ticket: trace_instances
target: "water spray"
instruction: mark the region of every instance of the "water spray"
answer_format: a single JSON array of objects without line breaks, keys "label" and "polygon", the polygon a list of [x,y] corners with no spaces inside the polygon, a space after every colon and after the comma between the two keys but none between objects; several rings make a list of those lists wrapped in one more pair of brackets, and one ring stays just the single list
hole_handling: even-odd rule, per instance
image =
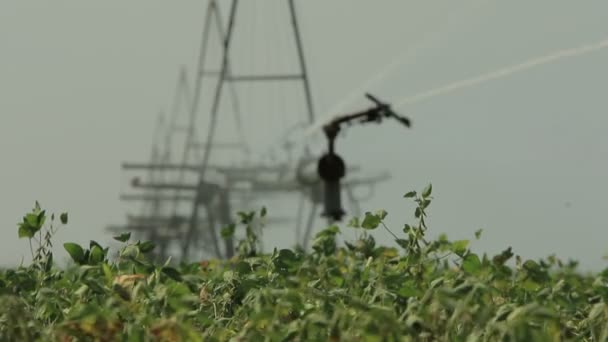
[{"label": "water spray", "polygon": [[397,103],[396,108],[402,107],[402,106],[419,102],[441,95],[454,91],[470,87],[493,80],[509,76],[516,73],[524,71],[528,69],[558,61],[567,58],[579,56],[600,50],[608,47],[608,39],[597,43],[583,46],[576,48],[561,50],[551,54],[529,60],[519,64],[503,68],[472,78],[459,81],[428,91],[411,96],[406,97]]},{"label": "water spray", "polygon": [[[404,106],[424,101],[437,96],[446,94],[454,91],[471,87],[493,80],[502,78],[539,66],[559,61],[563,59],[580,56],[608,48],[608,39],[595,43],[582,46],[575,48],[561,50],[553,53],[526,61],[516,65],[506,67],[471,78],[462,80],[449,84],[427,91],[403,98],[393,107],[400,108]],[[299,139],[303,140],[308,138],[319,131],[327,121],[320,120],[305,130],[303,135]]]}]

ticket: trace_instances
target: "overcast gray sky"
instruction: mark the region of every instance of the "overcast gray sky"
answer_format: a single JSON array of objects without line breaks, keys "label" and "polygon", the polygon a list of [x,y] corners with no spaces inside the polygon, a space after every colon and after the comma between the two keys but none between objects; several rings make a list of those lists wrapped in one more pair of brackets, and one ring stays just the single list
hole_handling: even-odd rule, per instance
[{"label": "overcast gray sky", "polygon": [[[549,64],[401,108],[413,121],[414,127],[407,131],[392,121],[379,126],[351,129],[337,143],[347,162],[366,166],[371,171],[390,170],[393,179],[377,188],[376,196],[362,206],[370,210],[385,208],[389,213],[388,222],[396,230],[413,217],[412,208],[401,196],[432,181],[436,199],[429,214],[432,234],[447,233],[450,238],[470,238],[479,227],[484,229],[483,238],[473,246],[493,254],[510,245],[518,254],[535,258],[551,254],[580,260],[585,267],[606,267],[602,257],[608,250],[605,212],[608,208],[608,148],[607,125],[608,49]],[[18,241],[16,224],[37,200],[51,212],[69,211],[71,223],[57,234],[56,247],[69,240],[87,244],[88,240],[110,241],[104,226],[124,221],[126,207],[117,197],[128,188],[119,164],[126,160],[148,160],[152,133],[159,109],[169,107],[179,66],[184,64],[191,75],[195,69],[206,1],[116,1],[90,2],[63,0],[44,2],[8,0],[0,2],[0,155],[2,159],[0,178],[0,260],[3,265],[16,263],[28,254],[27,241]],[[391,101],[561,50],[608,39],[607,2],[537,1],[484,1],[432,2],[393,0],[297,1],[317,114],[321,115],[388,64],[400,58],[399,66],[369,90]],[[247,39],[235,54],[245,59],[247,49],[255,49],[254,61],[289,56],[286,45],[260,28],[256,39]],[[281,1],[251,1],[237,25],[251,27],[281,15]],[[246,125],[251,132],[260,132],[271,127],[279,137],[281,126],[270,116],[258,116]],[[289,244],[287,228],[276,234],[280,245]],[[348,110],[368,105],[362,97],[344,108]],[[378,239],[389,242],[388,235],[378,231]]]}]

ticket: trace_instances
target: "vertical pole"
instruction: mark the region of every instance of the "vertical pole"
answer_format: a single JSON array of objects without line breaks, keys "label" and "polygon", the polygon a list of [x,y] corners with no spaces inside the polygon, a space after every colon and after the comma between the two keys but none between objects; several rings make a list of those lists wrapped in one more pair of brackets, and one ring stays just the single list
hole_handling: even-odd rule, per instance
[{"label": "vertical pole", "polygon": [[[314,109],[311,91],[309,82],[308,73],[305,61],[305,57],[298,22],[294,0],[289,0],[289,6],[292,24],[298,55],[304,90],[306,98],[306,103],[308,111],[308,120],[310,124],[313,124],[315,119]],[[307,222],[306,234],[304,235],[303,248],[306,250],[312,227],[316,213],[316,205],[313,201],[310,215]],[[308,151],[306,150],[306,156],[308,156]]]},{"label": "vertical pole", "polygon": [[302,222],[304,210],[305,195],[303,192],[300,196],[298,206],[297,212],[296,227],[296,244],[300,246],[302,235],[301,231],[302,229]]},{"label": "vertical pole", "polygon": [[[229,90],[231,93],[232,106],[233,106],[235,118],[235,122],[239,133],[242,146],[243,152],[248,153],[249,151],[246,140],[244,132],[244,127],[242,121],[240,103],[239,103],[235,87],[230,81],[228,84]],[[217,30],[222,38],[225,37],[223,21],[218,9],[217,8],[216,13],[217,20],[216,21],[217,26]],[[227,65],[227,69],[226,73],[228,77],[232,77],[229,64]]]},{"label": "vertical pole", "polygon": [[313,124],[315,118],[312,97],[309,84],[308,76],[300,33],[297,18],[294,0],[289,0],[289,5],[292,22],[293,30],[297,47],[300,65],[306,98],[306,100],[308,111],[308,115],[309,123]]},{"label": "vertical pole", "polygon": [[[196,115],[198,111],[198,106],[200,99],[200,95],[202,88],[202,79],[204,72],[204,67],[207,53],[207,49],[213,11],[215,10],[216,3],[215,0],[210,0],[207,10],[202,35],[201,45],[198,62],[198,67],[196,77],[192,101],[190,104],[190,111],[186,141],[181,161],[184,166],[187,162],[187,157],[193,142],[196,119]],[[177,210],[179,190],[175,190],[172,212],[173,216],[177,214]],[[184,172],[183,170],[178,173],[178,184],[183,182]]]},{"label": "vertical pole", "polygon": [[[234,25],[234,21],[238,0],[233,0],[230,12],[230,14],[227,33],[223,43],[223,54],[222,65],[219,79],[217,84],[213,103],[211,111],[211,115],[210,122],[207,134],[207,138],[204,149],[201,165],[199,171],[199,182],[204,182],[205,174],[210,157],[212,144],[217,120],[217,116],[222,93],[223,85],[226,78],[228,64],[229,48],[232,36]],[[196,229],[196,225],[198,220],[198,211],[196,207],[200,204],[195,201],[188,234],[187,234],[185,243],[189,245]],[[217,237],[215,227],[209,227],[212,238],[217,250]]]},{"label": "vertical pole", "polygon": [[[231,221],[230,192],[229,190],[231,185],[229,183],[226,189],[220,189],[219,205],[217,209],[220,223],[221,223],[222,227],[228,226],[232,223]],[[224,257],[229,258],[233,257],[234,253],[234,239],[232,236],[224,239],[225,246],[225,250]]]},{"label": "vertical pole", "polygon": [[229,50],[234,26],[234,22],[238,0],[233,0],[230,12],[228,27],[226,36],[223,43],[223,54],[222,65],[218,82],[216,87],[215,94],[211,110],[211,115],[205,147],[199,173],[199,178],[203,180],[210,157],[212,144],[216,126],[219,107],[222,95],[223,85],[227,77]]},{"label": "vertical pole", "polygon": [[310,236],[312,232],[312,225],[314,221],[315,215],[316,217],[317,208],[317,204],[313,202],[311,209],[308,219],[307,223],[307,227],[303,241],[302,245],[304,250],[306,250],[308,246],[308,241],[310,240]]}]

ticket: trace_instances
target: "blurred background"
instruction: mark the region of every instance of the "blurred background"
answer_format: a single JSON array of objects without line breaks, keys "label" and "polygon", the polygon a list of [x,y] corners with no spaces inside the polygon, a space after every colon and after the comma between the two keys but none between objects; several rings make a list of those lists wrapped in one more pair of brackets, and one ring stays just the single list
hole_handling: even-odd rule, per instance
[{"label": "blurred background", "polygon": [[[121,201],[138,172],[127,172],[120,166],[127,161],[149,163],[153,147],[169,153],[177,163],[183,161],[185,135],[176,134],[169,149],[161,128],[175,117],[181,128],[188,122],[198,69],[202,33],[208,13],[208,1],[118,1],[90,2],[59,0],[48,3],[10,0],[0,2],[0,230],[0,265],[14,265],[29,257],[27,240],[17,240],[17,224],[37,199],[48,212],[69,212],[70,223],[59,231],[53,243],[59,251],[64,241],[111,243],[109,227],[140,211],[142,203]],[[373,196],[358,201],[361,211],[388,210],[387,224],[399,233],[404,223],[413,221],[413,206],[402,195],[432,183],[434,199],[429,212],[430,236],[447,233],[450,239],[469,239],[482,227],[483,237],[472,246],[491,255],[511,245],[515,253],[533,259],[551,254],[579,260],[584,269],[605,268],[608,239],[604,210],[608,210],[608,137],[604,132],[607,125],[608,49],[598,49],[584,53],[399,106],[396,110],[411,119],[414,127],[407,129],[394,122],[348,128],[337,140],[338,150],[348,165],[359,165],[361,176],[390,172],[390,179],[375,184]],[[540,57],[608,40],[607,2],[536,1],[489,2],[477,0],[441,2],[338,0],[295,1],[316,124],[333,116],[370,107],[363,93],[370,92],[390,103],[405,103],[411,96]],[[260,88],[249,83],[235,86],[240,99],[240,120],[230,102],[232,91],[226,87],[215,126],[210,122],[216,80],[201,87],[195,134],[205,143],[209,127],[213,127],[215,147],[208,163],[215,165],[294,165],[307,145],[313,159],[325,150],[324,136],[305,133],[310,122],[301,84],[272,82]],[[300,66],[287,1],[242,1],[234,20],[234,37],[229,55],[231,72],[245,74],[290,72]],[[265,205],[278,221],[264,231],[264,248],[294,246],[295,219],[302,199],[297,191],[265,197],[255,195],[244,202],[256,211]],[[219,71],[222,61],[221,37],[210,33],[207,63]],[[247,140],[248,150],[224,151],[217,146],[227,137]],[[230,1],[218,1],[224,29],[228,26]],[[380,229],[373,234],[379,242],[392,244],[391,235]],[[174,95],[180,80],[187,80],[182,100]],[[318,210],[313,224],[315,231],[326,226]],[[282,143],[299,136],[291,153]],[[356,235],[342,223],[345,239]],[[196,174],[183,178],[183,182],[197,183]],[[200,164],[201,155],[194,153],[190,161]],[[186,217],[192,207],[179,205]]]}]

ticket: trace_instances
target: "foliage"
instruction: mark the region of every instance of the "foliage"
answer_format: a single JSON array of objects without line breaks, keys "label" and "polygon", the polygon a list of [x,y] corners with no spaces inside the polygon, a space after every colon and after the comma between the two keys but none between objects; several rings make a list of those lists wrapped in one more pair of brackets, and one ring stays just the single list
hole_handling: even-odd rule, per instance
[{"label": "foliage", "polygon": [[[39,243],[32,264],[0,272],[0,340],[86,341],[131,341],[154,340],[181,341],[302,341],[551,341],[570,340],[605,341],[608,337],[608,269],[597,275],[584,275],[577,271],[575,262],[565,263],[554,256],[539,260],[525,260],[508,248],[493,257],[473,253],[468,240],[451,241],[444,235],[433,241],[427,241],[427,212],[432,200],[430,185],[419,194],[413,191],[403,196],[415,202],[415,223],[405,224],[398,236],[384,223],[388,213],[382,210],[352,220],[345,229],[357,229],[361,237],[340,247],[336,240],[342,229],[334,224],[315,235],[311,251],[275,249],[269,254],[260,254],[259,241],[250,225],[257,212],[239,214],[247,236],[237,244],[237,255],[228,261],[208,260],[171,267],[169,261],[161,265],[152,263],[146,255],[155,248],[152,242],[132,241],[129,232],[115,237],[122,245],[115,258],[110,258],[108,249],[92,240],[87,248],[75,243],[67,243],[63,246],[74,263],[62,270],[53,263],[49,247],[54,228],[44,228],[46,214],[38,205],[19,223],[18,236]],[[397,247],[378,246],[369,231],[382,229],[393,236]],[[224,238],[232,237],[238,226],[229,226],[222,231]],[[62,224],[68,224],[66,214],[61,217]],[[264,208],[258,215],[267,215]],[[479,239],[481,230],[474,233]]]}]

